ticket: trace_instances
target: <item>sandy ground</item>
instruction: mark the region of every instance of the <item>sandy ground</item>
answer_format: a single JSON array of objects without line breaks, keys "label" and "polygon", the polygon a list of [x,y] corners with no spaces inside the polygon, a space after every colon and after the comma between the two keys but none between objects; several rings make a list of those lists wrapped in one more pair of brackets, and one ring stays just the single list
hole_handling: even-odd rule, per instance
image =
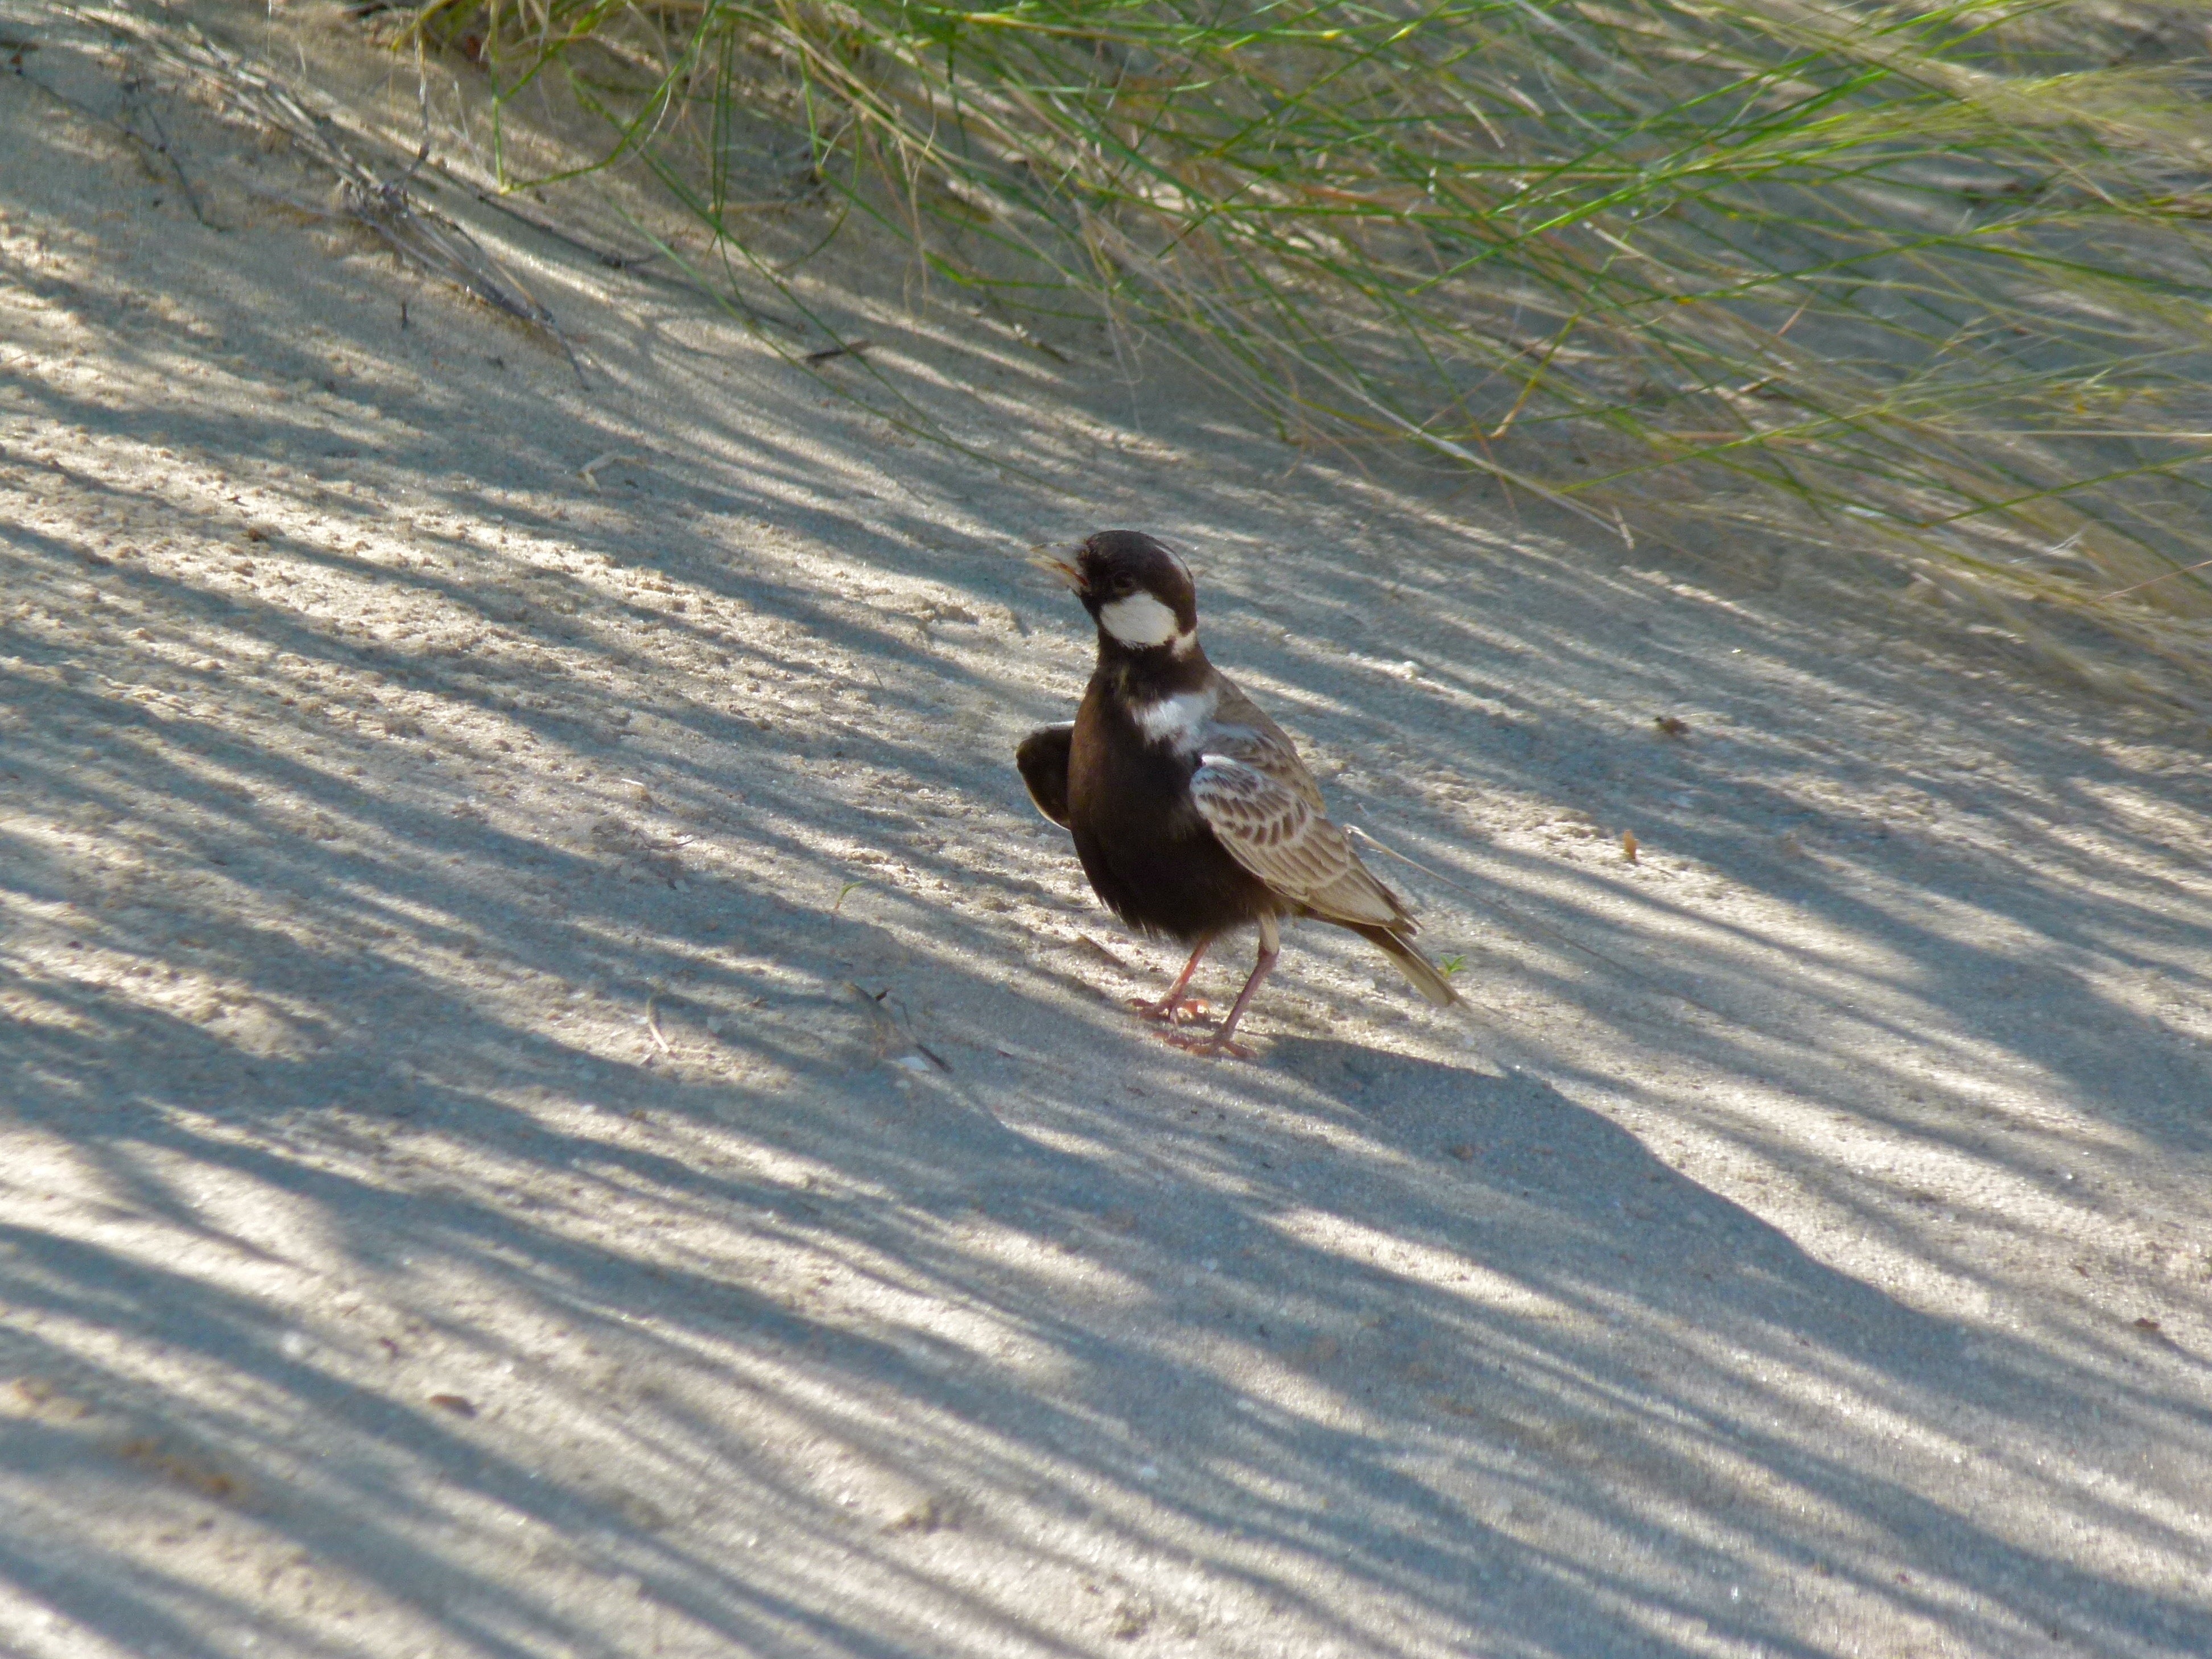
[{"label": "sandy ground", "polygon": [[[449,200],[578,336],[584,370],[337,224],[283,207],[325,186],[283,150],[52,33],[0,82],[0,1651],[26,1658],[729,1655],[2196,1655],[2212,1650],[2212,799],[2201,722],[2116,707],[2044,677],[1993,640],[1803,556],[1678,564],[1449,478],[1397,477],[1279,447],[1155,364],[1136,385],[1097,340],[1041,353],[878,259],[823,267],[817,298],[983,459],[915,442],[835,398],[714,309]],[[1432,1015],[1356,940],[1303,929],[1249,1025],[1256,1061],[1199,1062],[1149,1036],[1121,1006],[1175,965],[1100,914],[1009,765],[1017,736],[1072,705],[1090,653],[1076,609],[1019,554],[1112,523],[1178,538],[1198,566],[1210,649],[1307,744],[1339,812],[1426,866],[1389,861],[1470,998],[1463,1020]],[[340,12],[209,9],[235,42],[367,98],[390,72]]]}]

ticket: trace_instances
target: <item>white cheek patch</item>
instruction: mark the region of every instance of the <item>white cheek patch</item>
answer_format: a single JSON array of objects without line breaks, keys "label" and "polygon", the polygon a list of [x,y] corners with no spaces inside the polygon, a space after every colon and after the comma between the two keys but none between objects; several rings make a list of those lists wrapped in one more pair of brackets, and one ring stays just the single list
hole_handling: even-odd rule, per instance
[{"label": "white cheek patch", "polygon": [[1101,608],[1098,616],[1100,624],[1118,641],[1125,646],[1147,647],[1166,644],[1177,637],[1180,630],[1175,611],[1151,594],[1140,593],[1112,601]]},{"label": "white cheek patch", "polygon": [[1139,731],[1149,742],[1165,743],[1178,751],[1188,752],[1200,747],[1209,729],[1218,702],[1218,693],[1211,690],[1178,694],[1133,707],[1131,714]]}]

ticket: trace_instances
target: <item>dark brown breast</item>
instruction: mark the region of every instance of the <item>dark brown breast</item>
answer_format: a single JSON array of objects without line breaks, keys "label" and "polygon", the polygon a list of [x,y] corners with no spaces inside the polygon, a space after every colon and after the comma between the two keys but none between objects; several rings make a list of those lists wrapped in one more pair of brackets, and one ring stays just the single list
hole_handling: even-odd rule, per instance
[{"label": "dark brown breast", "polygon": [[1223,849],[1196,811],[1187,787],[1197,760],[1145,743],[1111,687],[1095,678],[1078,714],[1068,758],[1068,821],[1086,874],[1101,901],[1132,927],[1190,942],[1289,908]]}]

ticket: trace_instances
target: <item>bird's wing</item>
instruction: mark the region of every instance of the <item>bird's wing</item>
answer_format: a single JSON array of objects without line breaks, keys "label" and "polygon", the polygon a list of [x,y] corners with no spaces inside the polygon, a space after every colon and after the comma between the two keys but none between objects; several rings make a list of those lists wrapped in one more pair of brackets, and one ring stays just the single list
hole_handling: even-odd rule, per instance
[{"label": "bird's wing", "polygon": [[1042,815],[1064,828],[1069,827],[1068,771],[1073,722],[1064,722],[1036,728],[1023,739],[1016,751],[1016,761],[1031,799]]},{"label": "bird's wing", "polygon": [[1246,695],[1224,676],[1218,678],[1218,694],[1209,731],[1204,735],[1203,748],[1206,752],[1227,754],[1267,775],[1294,793],[1319,815],[1326,809],[1316,781],[1300,758],[1291,739]]},{"label": "bird's wing", "polygon": [[1208,750],[1189,781],[1189,792],[1201,817],[1231,857],[1273,891],[1329,921],[1376,924],[1410,932],[1410,920],[1397,899],[1360,864],[1347,836],[1305,794],[1241,757]]}]

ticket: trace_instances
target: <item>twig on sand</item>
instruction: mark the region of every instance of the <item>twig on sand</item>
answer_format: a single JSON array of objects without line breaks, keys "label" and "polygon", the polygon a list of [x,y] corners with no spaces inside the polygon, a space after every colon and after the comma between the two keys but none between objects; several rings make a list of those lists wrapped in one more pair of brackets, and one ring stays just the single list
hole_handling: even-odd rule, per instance
[{"label": "twig on sand", "polygon": [[582,384],[582,368],[550,312],[541,305],[458,223],[418,204],[410,190],[408,178],[360,183],[348,178],[341,184],[349,215],[385,240],[401,257],[457,285],[487,304],[531,327],[541,330],[557,343]]},{"label": "twig on sand", "polygon": [[[221,229],[208,217],[199,197],[185,173],[156,111],[148,103],[133,99],[126,106],[126,119],[117,124],[125,134],[165,160],[196,221],[210,229]],[[152,125],[156,137],[149,141],[137,132],[127,118],[143,112]],[[137,91],[143,84],[133,80],[124,86],[127,95]]]},{"label": "twig on sand", "polygon": [[[220,231],[224,228],[208,217],[199,197],[178,158],[156,112],[136,96],[144,84],[134,76],[121,83],[125,100],[122,118],[112,117],[22,71],[19,52],[34,49],[33,43],[21,45],[15,66],[20,77],[46,94],[89,119],[110,127],[127,140],[165,161],[197,222],[210,229]],[[133,126],[131,118],[143,112],[153,125],[156,137],[149,139]],[[0,38],[0,52],[5,52],[13,43]]]},{"label": "twig on sand", "polygon": [[[480,205],[509,218],[611,270],[621,270],[642,281],[666,285],[690,294],[699,291],[702,279],[665,247],[657,246],[644,253],[629,253],[597,245],[542,216],[516,206],[510,198],[471,180],[434,156],[425,164],[457,189],[464,190]],[[770,324],[794,337],[805,331],[801,323],[738,297],[736,304],[751,324]],[[651,268],[662,264],[678,267],[674,275]]]},{"label": "twig on sand", "polygon": [[300,152],[337,178],[345,216],[376,234],[405,262],[452,284],[556,343],[582,383],[581,366],[551,313],[460,225],[420,201],[412,188],[416,174],[431,161],[427,136],[404,173],[381,177],[340,139],[336,121],[312,112],[302,97],[268,70],[225,50],[190,23],[150,20],[125,7],[60,3],[52,8],[58,15],[137,43],[157,64],[216,88],[235,111],[285,135]]},{"label": "twig on sand", "polygon": [[444,163],[433,158],[427,161],[428,167],[467,193],[482,206],[510,218],[613,270],[635,271],[666,258],[658,250],[636,255],[603,248],[460,176]]},{"label": "twig on sand", "polygon": [[857,338],[805,354],[803,361],[810,365],[825,362],[843,356],[860,356],[872,348],[872,342],[866,338]]},{"label": "twig on sand", "polygon": [[658,1020],[657,1004],[660,992],[656,988],[649,993],[644,1022],[650,1034],[663,1053],[673,1056],[674,1049],[664,1033]]},{"label": "twig on sand", "polygon": [[600,454],[577,469],[577,474],[594,493],[599,492],[601,488],[595,475],[598,469],[618,463],[641,464],[639,458],[622,452],[610,451]]}]

